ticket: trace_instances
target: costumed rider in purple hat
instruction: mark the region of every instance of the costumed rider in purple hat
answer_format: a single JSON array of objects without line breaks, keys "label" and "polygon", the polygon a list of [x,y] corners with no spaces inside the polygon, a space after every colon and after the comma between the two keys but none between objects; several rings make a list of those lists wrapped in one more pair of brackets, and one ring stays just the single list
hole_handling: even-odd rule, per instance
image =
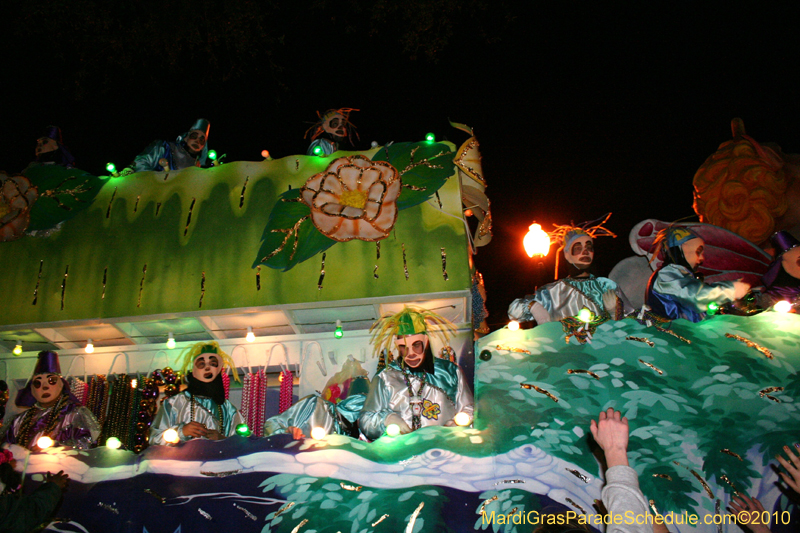
[{"label": "costumed rider in purple hat", "polygon": [[36,159],[28,165],[28,168],[37,165],[58,165],[70,168],[74,168],[75,159],[64,144],[61,131],[59,127],[50,125],[46,127],[41,136],[36,140],[35,155]]},{"label": "costumed rider in purple hat", "polygon": [[[182,355],[181,369],[189,386],[181,392],[163,401],[151,425],[150,444],[164,445],[197,438],[219,440],[233,435],[238,425],[245,422],[231,402],[225,398],[225,392],[221,374],[228,366],[235,367],[229,355],[222,350],[217,342],[200,342],[188,348]],[[238,376],[234,371],[234,377],[238,382]]]},{"label": "costumed rider in purple hat", "polygon": [[782,300],[796,306],[800,305],[800,241],[786,231],[779,231],[770,238],[775,251],[775,257],[762,279],[765,287],[758,299],[759,307],[767,308]]},{"label": "costumed rider in purple hat", "polygon": [[534,320],[539,324],[576,316],[585,308],[592,312],[594,317],[606,320],[610,319],[619,320],[635,310],[621,290],[613,280],[603,277],[597,277],[590,271],[594,257],[594,239],[599,236],[617,236],[602,226],[611,217],[609,213],[600,224],[587,223],[585,227],[568,225],[558,226],[549,235],[551,239],[561,244],[556,252],[556,274],[558,273],[559,255],[562,250],[568,265],[568,273],[567,277],[541,287],[533,295],[514,300],[509,307],[508,312],[509,319],[519,322],[526,322]]},{"label": "costumed rider in purple hat", "polygon": [[750,284],[738,280],[713,283],[704,283],[702,276],[694,270],[704,262],[705,241],[689,228],[680,226],[669,226],[659,232],[654,241],[653,258],[662,253],[664,261],[659,269],[650,276],[644,301],[654,314],[670,320],[682,318],[698,323],[705,318],[708,305],[712,303],[723,305],[744,297],[750,289]]},{"label": "costumed rider in purple hat", "polygon": [[354,126],[349,120],[350,113],[359,110],[350,108],[330,109],[322,115],[317,112],[319,119],[313,126],[306,131],[305,138],[310,134],[312,140],[307,151],[307,155],[327,156],[339,150],[341,144],[346,141],[352,145],[352,137],[354,133],[358,136]]},{"label": "costumed rider in purple hat", "polygon": [[400,434],[405,434],[427,426],[455,426],[455,416],[464,413],[466,419],[461,425],[471,424],[473,416],[473,395],[463,373],[458,365],[445,359],[434,357],[429,340],[429,334],[439,335],[446,344],[450,333],[455,333],[455,326],[448,320],[433,312],[424,309],[407,307],[395,315],[383,317],[370,330],[374,330],[372,341],[376,354],[390,349],[393,343],[399,351],[399,357],[391,362],[374,377],[359,420],[359,428],[367,438],[373,440],[382,436],[391,424],[398,426]]},{"label": "costumed rider in purple hat", "polygon": [[188,131],[178,136],[175,142],[159,140],[154,141],[140,154],[136,157],[131,165],[133,172],[152,171],[178,170],[191,167],[209,168],[213,163],[208,156],[208,148],[207,143],[210,127],[208,120],[200,118],[193,123]]},{"label": "costumed rider in purple hat", "polygon": [[34,448],[41,437],[49,437],[56,445],[71,446],[82,449],[88,449],[96,443],[102,428],[90,410],[82,405],[71,393],[69,386],[62,376],[58,354],[51,351],[43,351],[38,354],[38,359],[32,377],[23,389],[18,392],[16,400],[17,406],[30,408],[15,417],[3,430],[3,441],[30,449]]}]

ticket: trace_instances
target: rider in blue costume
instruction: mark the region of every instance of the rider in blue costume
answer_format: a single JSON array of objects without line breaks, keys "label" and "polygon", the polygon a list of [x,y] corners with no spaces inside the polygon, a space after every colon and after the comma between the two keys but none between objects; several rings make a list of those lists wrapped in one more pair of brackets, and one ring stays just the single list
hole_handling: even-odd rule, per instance
[{"label": "rider in blue costume", "polygon": [[402,435],[426,426],[456,426],[455,417],[460,413],[466,415],[465,424],[473,419],[473,397],[468,383],[458,365],[448,360],[434,357],[429,344],[429,334],[438,332],[429,328],[429,324],[437,327],[439,333],[447,342],[448,332],[454,332],[455,328],[450,322],[435,313],[422,309],[407,307],[395,315],[383,318],[372,327],[377,330],[373,336],[373,344],[377,353],[395,344],[400,354],[399,358],[391,362],[381,371],[374,378],[359,418],[359,428],[367,438],[373,440],[382,436],[389,425],[396,424]]},{"label": "rider in blue costume", "polygon": [[520,322],[535,321],[539,324],[554,321],[577,315],[583,308],[587,308],[596,316],[606,316],[611,319],[620,319],[632,312],[633,308],[621,290],[612,279],[595,276],[589,272],[594,256],[594,236],[611,235],[601,224],[588,231],[580,227],[570,226],[561,226],[551,235],[557,238],[563,235],[562,245],[564,256],[568,264],[569,273],[567,277],[541,287],[531,296],[514,300],[508,310],[509,319]]},{"label": "rider in blue costume", "polygon": [[[201,342],[190,347],[183,355],[182,369],[189,385],[185,390],[165,400],[157,412],[151,427],[150,444],[167,445],[166,430],[175,429],[180,441],[186,441],[193,438],[207,438],[213,440],[219,440],[233,435],[238,425],[245,422],[231,402],[226,399],[221,374],[227,366],[234,366],[230,356],[223,351],[217,342]],[[238,381],[237,375],[234,371],[234,378]]]},{"label": "rider in blue costume", "polygon": [[175,142],[159,140],[154,141],[140,154],[136,157],[131,165],[133,172],[150,171],[177,170],[190,167],[209,168],[213,163],[208,157],[207,140],[210,128],[209,121],[201,118],[196,121],[187,132],[178,136]]},{"label": "rider in blue costume", "polygon": [[697,323],[705,318],[708,305],[712,303],[722,305],[741,298],[750,290],[750,284],[740,281],[729,281],[714,283],[705,283],[695,269],[703,262],[705,241],[687,227],[671,226],[660,231],[654,242],[654,258],[663,250],[664,262],[658,270],[652,274],[648,283],[645,302],[656,315],[669,319],[683,318]]}]

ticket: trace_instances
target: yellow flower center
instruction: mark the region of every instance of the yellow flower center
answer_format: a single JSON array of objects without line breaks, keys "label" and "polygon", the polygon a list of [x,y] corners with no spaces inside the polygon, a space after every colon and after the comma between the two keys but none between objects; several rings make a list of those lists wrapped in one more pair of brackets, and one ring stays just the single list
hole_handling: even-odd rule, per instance
[{"label": "yellow flower center", "polygon": [[364,209],[367,198],[367,192],[363,191],[354,190],[352,191],[343,191],[339,198],[339,204],[360,209]]}]

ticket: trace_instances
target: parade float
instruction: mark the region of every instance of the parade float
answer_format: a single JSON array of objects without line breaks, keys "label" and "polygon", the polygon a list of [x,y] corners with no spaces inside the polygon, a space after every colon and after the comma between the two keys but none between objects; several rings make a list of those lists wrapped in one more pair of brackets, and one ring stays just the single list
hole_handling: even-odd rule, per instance
[{"label": "parade float", "polygon": [[[323,156],[304,156],[99,179],[76,170],[50,169],[2,178],[10,192],[2,246],[5,306],[0,310],[5,368],[12,396],[29,379],[38,350],[59,350],[70,384],[99,381],[94,400],[110,387],[113,412],[138,411],[124,423],[110,421],[97,449],[54,447],[34,453],[12,445],[16,457],[25,459],[26,483],[36,484],[47,471],[65,470],[73,479],[51,531],[201,531],[312,532],[530,531],[552,514],[570,512],[599,530],[601,470],[587,435],[590,420],[608,406],[622,410],[632,422],[630,457],[654,513],[697,514],[699,524],[670,526],[672,531],[737,531],[739,526],[704,523],[705,517],[721,516],[735,491],[756,495],[781,523],[773,531],[792,531],[797,525],[797,509],[780,491],[768,462],[784,445],[796,442],[800,318],[771,310],[752,316],[717,316],[700,323],[654,321],[646,312],[618,321],[551,322],[532,329],[501,329],[473,343],[470,256],[475,245],[488,240],[490,220],[476,141],[471,137],[462,146],[428,140]],[[433,346],[435,354],[455,358],[474,382],[476,416],[469,427],[430,427],[369,442],[337,434],[296,440],[289,434],[259,437],[259,424],[279,409],[278,392],[299,398],[319,390],[348,364],[357,363],[372,377],[385,358],[373,357],[368,330],[377,319],[410,304],[431,309],[458,325],[458,336]],[[174,391],[176,380],[164,367],[175,365],[180,347],[213,338],[231,354],[244,387],[230,380],[230,401],[249,410],[250,432],[220,441],[195,440],[174,446],[143,446],[138,406],[156,402],[144,390]],[[640,224],[632,234],[633,250],[646,254],[657,222]],[[326,181],[346,182],[353,167],[371,175],[368,185],[340,191]],[[748,268],[765,270],[769,257],[748,245]],[[462,216],[464,206],[479,212],[481,224],[473,234]],[[266,383],[259,397],[262,409],[253,411],[252,383]],[[340,206],[333,214],[320,199],[327,193]]]}]

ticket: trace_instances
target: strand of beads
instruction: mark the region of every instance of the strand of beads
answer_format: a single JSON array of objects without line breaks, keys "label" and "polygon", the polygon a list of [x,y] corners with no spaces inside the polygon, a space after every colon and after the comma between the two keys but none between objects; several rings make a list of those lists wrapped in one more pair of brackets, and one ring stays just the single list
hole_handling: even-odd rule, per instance
[{"label": "strand of beads", "polygon": [[252,374],[246,372],[243,379],[242,398],[241,408],[240,411],[241,415],[245,422],[249,427],[249,403],[250,383],[252,378]]},{"label": "strand of beads", "polygon": [[257,396],[258,396],[256,408],[257,415],[254,426],[250,426],[254,435],[259,437],[263,436],[263,432],[265,417],[266,391],[267,385],[267,379],[264,368],[258,371],[258,383]]},{"label": "strand of beads", "polygon": [[230,377],[227,372],[228,371],[223,371],[222,375],[222,379],[224,391],[224,396],[226,400],[228,400],[230,395]]},{"label": "strand of beads", "polygon": [[287,368],[280,373],[281,380],[279,398],[279,413],[282,413],[292,406],[293,386],[293,373]]}]

